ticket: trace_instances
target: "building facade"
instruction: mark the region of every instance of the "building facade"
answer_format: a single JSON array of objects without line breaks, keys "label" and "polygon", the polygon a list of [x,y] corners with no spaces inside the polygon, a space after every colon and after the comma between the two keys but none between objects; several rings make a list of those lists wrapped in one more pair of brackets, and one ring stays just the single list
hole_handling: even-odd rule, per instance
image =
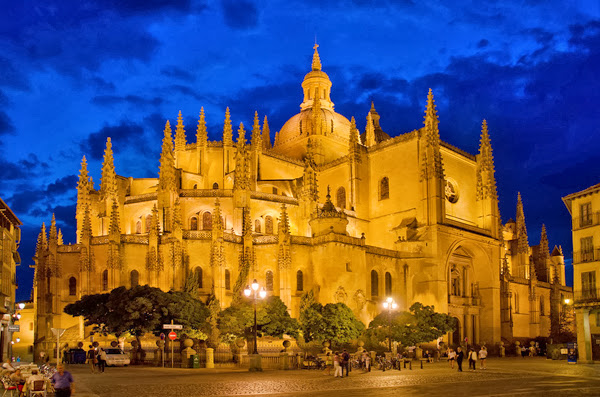
[{"label": "building facade", "polygon": [[21,238],[21,222],[4,201],[0,198],[0,358],[3,362],[6,358],[11,358],[11,344],[13,335],[13,331],[8,327],[14,327],[13,323],[15,311],[15,294],[17,286],[16,271],[16,267],[21,262],[18,250]]},{"label": "building facade", "polygon": [[573,254],[574,282],[574,301],[579,359],[584,362],[591,362],[595,360],[600,360],[600,295],[596,278],[600,273],[600,249],[597,244],[600,240],[600,183],[562,198],[572,218]]},{"label": "building facade", "polygon": [[[200,296],[215,295],[226,308],[254,278],[270,293],[280,297],[294,316],[298,316],[301,296],[311,290],[320,303],[345,302],[365,324],[381,311],[383,299],[389,295],[405,310],[416,300],[456,317],[460,328],[447,338],[451,341],[498,343],[502,337],[532,337],[547,334],[549,305],[543,315],[539,314],[540,295],[547,306],[554,280],[537,278],[522,215],[512,227],[500,223],[492,148],[486,122],[482,126],[478,155],[471,155],[440,140],[438,118],[431,89],[426,99],[424,126],[392,138],[383,130],[374,104],[366,113],[366,130],[360,134],[354,121],[336,112],[331,97],[332,82],[324,71],[315,45],[311,69],[303,79],[300,112],[285,123],[272,140],[266,116],[261,126],[257,113],[248,132],[241,123],[234,142],[234,128],[227,108],[221,141],[209,141],[202,109],[192,144],[188,141],[180,112],[174,134],[168,121],[165,126],[158,178],[143,179],[116,175],[110,137],[106,146],[100,187],[95,189],[83,158],[77,190],[77,242],[66,246],[53,220],[48,235],[44,225],[37,244],[35,301],[38,320],[36,339],[40,346],[48,341],[50,327],[79,329],[81,339],[85,332],[81,322],[61,313],[64,306],[86,294],[108,291],[114,287],[147,284],[165,289],[181,289],[192,271],[200,278]],[[562,254],[551,256],[539,249],[540,267],[561,273],[556,286],[565,284]],[[520,310],[511,315],[512,290],[519,290]]]}]

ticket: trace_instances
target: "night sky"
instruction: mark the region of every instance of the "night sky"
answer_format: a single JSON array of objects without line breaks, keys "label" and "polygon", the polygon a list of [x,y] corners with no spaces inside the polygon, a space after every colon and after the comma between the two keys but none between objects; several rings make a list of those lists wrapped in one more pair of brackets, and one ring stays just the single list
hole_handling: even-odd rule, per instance
[{"label": "night sky", "polygon": [[372,99],[380,115],[382,128],[393,136],[421,127],[428,88],[434,89],[442,140],[473,154],[477,153],[482,119],[487,119],[492,139],[503,223],[514,217],[518,191],[522,193],[530,245],[538,244],[542,222],[547,226],[550,246],[561,245],[568,259],[571,255],[570,217],[560,197],[598,183],[600,135],[598,108],[600,101],[600,1],[488,1],[284,0],[279,1],[229,0],[214,1],[156,0],[43,1],[21,0],[1,3],[0,26],[0,195],[24,223],[17,300],[30,298],[35,242],[42,222],[49,224],[53,211],[68,243],[75,241],[76,184],[82,156],[86,156],[97,188],[106,136],[112,137],[118,175],[156,178],[164,121],[175,123],[179,109],[183,112],[188,142],[193,141],[200,107],[205,108],[210,140],[221,140],[225,107],[230,106],[233,123],[250,125],[255,111],[268,116],[272,138],[287,119],[300,111],[302,78],[309,70],[316,36],[323,68],[333,82],[332,96],[336,111],[349,118],[354,115],[362,132]]}]

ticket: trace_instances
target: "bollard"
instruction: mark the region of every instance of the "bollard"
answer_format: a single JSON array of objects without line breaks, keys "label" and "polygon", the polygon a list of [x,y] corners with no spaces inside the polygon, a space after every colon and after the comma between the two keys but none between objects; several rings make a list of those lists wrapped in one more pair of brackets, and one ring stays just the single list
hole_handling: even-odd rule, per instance
[{"label": "bollard", "polygon": [[423,369],[423,360],[420,360],[421,369]]}]

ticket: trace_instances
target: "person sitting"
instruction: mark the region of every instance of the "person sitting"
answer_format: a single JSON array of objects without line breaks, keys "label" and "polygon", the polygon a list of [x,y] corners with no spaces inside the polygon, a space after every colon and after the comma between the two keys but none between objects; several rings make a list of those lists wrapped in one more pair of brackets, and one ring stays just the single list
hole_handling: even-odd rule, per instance
[{"label": "person sitting", "polygon": [[33,390],[35,382],[38,381],[42,381],[46,382],[47,381],[43,376],[39,374],[37,369],[33,369],[31,372],[31,375],[26,381],[25,387],[23,388],[23,392],[27,392],[28,391]]},{"label": "person sitting", "polygon": [[2,366],[3,369],[12,373],[15,372],[15,368],[12,365],[10,359],[6,359]]},{"label": "person sitting", "polygon": [[21,369],[17,368],[14,373],[13,372],[10,376],[10,380],[16,384],[19,391],[19,395],[23,395],[23,386],[25,385],[25,381],[26,381],[24,377],[21,373]]}]

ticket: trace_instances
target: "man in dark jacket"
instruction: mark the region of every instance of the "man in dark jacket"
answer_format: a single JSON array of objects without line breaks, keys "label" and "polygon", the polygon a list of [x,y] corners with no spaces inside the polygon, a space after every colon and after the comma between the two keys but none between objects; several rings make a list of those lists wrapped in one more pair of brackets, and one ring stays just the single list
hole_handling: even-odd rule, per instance
[{"label": "man in dark jacket", "polygon": [[464,356],[464,354],[461,347],[459,346],[456,351],[456,360],[458,367],[458,372],[462,372],[462,363]]},{"label": "man in dark jacket", "polygon": [[346,372],[346,376],[350,375],[349,374],[349,366],[350,356],[348,352],[344,348],[342,355],[342,376],[343,378],[344,368]]}]

